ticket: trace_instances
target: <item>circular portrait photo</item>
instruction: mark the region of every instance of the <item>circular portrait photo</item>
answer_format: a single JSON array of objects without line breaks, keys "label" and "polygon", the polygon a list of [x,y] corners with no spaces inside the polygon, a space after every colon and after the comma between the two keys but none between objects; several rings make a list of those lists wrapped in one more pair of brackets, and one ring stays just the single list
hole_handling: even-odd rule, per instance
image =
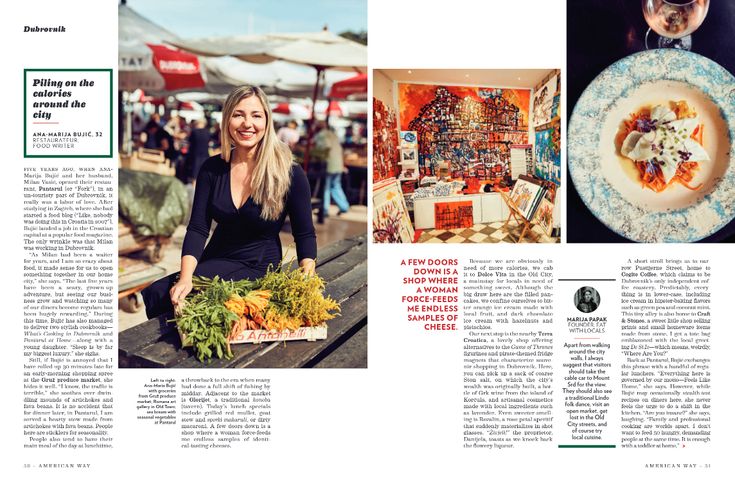
[{"label": "circular portrait photo", "polygon": [[575,305],[578,310],[584,313],[590,313],[595,311],[599,307],[600,301],[600,295],[595,288],[588,286],[584,286],[576,291],[574,298]]}]

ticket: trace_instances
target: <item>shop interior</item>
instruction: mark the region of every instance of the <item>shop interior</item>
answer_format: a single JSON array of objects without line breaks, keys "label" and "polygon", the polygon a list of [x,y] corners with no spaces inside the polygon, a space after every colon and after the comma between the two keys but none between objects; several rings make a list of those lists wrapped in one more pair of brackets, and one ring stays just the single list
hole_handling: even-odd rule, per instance
[{"label": "shop interior", "polygon": [[540,69],[508,70],[463,70],[377,69],[373,72],[373,238],[376,243],[559,243],[560,223],[560,111],[561,74],[559,70]]}]

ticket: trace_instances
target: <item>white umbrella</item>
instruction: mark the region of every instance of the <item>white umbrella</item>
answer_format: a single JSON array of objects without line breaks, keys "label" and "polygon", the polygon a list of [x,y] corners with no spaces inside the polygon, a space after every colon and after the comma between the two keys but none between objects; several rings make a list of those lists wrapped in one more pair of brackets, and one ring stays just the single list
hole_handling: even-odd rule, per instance
[{"label": "white umbrella", "polygon": [[174,50],[160,44],[178,39],[176,35],[141,16],[126,5],[124,0],[118,5],[118,49],[119,89],[130,91],[140,89],[159,94],[166,94],[174,90],[204,87],[204,83],[198,59],[189,53]]},{"label": "white umbrella", "polygon": [[[268,94],[276,94],[291,98],[306,97],[311,95],[317,77],[313,68],[284,61],[276,61],[265,64],[260,64],[243,61],[230,56],[204,58],[202,62],[207,76],[207,85],[204,90],[215,93],[227,93],[235,86],[246,84],[261,86]],[[346,72],[334,71],[327,71],[325,77],[326,85],[331,85],[352,75]]]},{"label": "white umbrella", "polygon": [[[118,91],[131,91],[142,89],[149,93],[166,94],[175,90],[200,88],[205,85],[198,59],[190,53],[176,50],[161,44],[165,41],[171,41],[177,39],[176,35],[143,17],[127,6],[126,1],[122,0],[118,7]],[[125,151],[130,152],[132,145],[132,125],[131,108],[119,110],[126,113],[126,120],[121,138]],[[120,92],[121,108],[123,97]]]},{"label": "white umbrella", "polygon": [[338,69],[365,72],[367,64],[367,47],[325,30],[321,32],[282,34],[222,36],[183,40],[179,39],[167,40],[170,44],[198,55],[219,57],[230,56],[252,63],[265,63],[280,60],[327,69]]},{"label": "white umbrella", "polygon": [[119,58],[131,60],[125,64],[134,64],[134,54],[145,54],[145,49],[142,49],[145,43],[152,43],[159,44],[165,41],[172,41],[178,39],[178,36],[143,17],[126,5],[126,1],[122,0],[118,7],[118,42]]}]

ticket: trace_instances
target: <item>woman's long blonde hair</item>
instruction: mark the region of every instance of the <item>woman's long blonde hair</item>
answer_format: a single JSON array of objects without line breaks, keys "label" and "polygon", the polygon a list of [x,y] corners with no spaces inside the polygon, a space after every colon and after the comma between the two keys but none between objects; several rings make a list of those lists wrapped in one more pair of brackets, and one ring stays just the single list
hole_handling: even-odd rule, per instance
[{"label": "woman's long blonde hair", "polygon": [[277,220],[282,214],[291,182],[291,169],[293,161],[293,157],[288,145],[278,140],[273,123],[272,114],[266,94],[256,86],[244,85],[233,90],[228,96],[223,106],[221,135],[222,157],[226,162],[230,162],[232,150],[234,144],[229,134],[229,126],[233,112],[240,101],[251,96],[257,96],[263,107],[266,117],[266,124],[265,133],[257,147],[255,168],[251,178],[251,194],[253,201],[261,207],[261,218],[270,221]]}]

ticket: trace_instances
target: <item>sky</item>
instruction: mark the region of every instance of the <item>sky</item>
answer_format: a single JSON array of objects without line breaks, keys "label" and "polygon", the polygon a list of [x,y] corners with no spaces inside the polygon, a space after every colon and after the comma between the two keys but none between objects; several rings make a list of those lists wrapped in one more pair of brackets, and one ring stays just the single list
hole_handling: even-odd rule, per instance
[{"label": "sky", "polygon": [[348,30],[359,31],[367,31],[367,0],[208,0],[204,2],[200,0],[128,0],[127,5],[141,15],[183,38],[192,38],[218,35],[261,34],[281,32],[311,32],[320,31],[326,24],[331,32],[338,33]]}]

